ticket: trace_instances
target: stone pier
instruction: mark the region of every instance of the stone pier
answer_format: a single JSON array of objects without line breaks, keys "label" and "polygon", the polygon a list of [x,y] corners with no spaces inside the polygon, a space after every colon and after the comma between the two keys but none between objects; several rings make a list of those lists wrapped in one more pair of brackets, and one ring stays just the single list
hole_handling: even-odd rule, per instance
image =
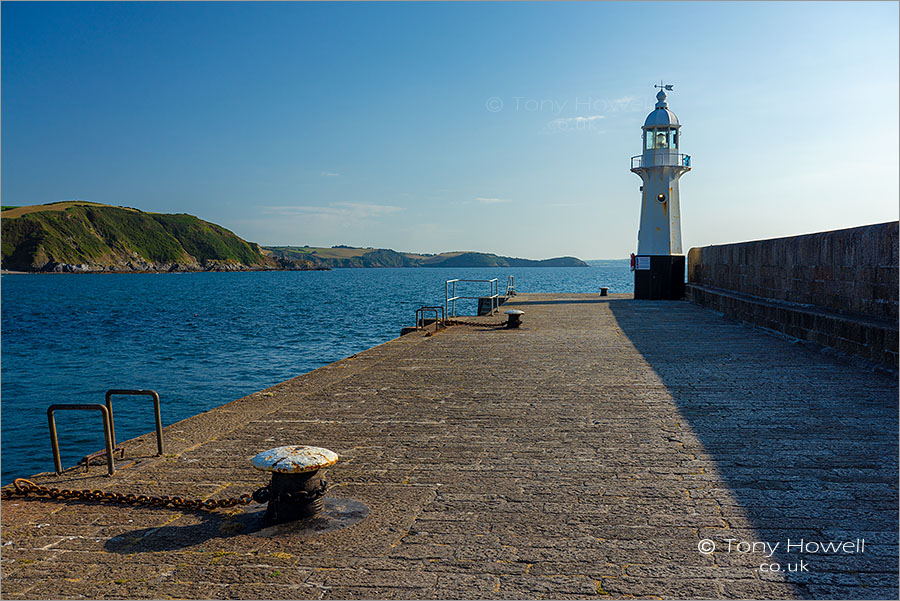
[{"label": "stone pier", "polygon": [[525,311],[521,329],[499,328],[500,315],[471,318],[484,326],[457,325],[431,336],[416,332],[165,428],[167,455],[157,458],[153,434],[129,441],[115,476],[106,477],[103,465],[32,477],[35,482],[58,487],[217,499],[251,492],[268,480],[249,463],[262,449],[302,443],[332,449],[342,458],[326,475],[332,484],[325,504],[355,508],[355,518],[325,529],[301,523],[259,527],[263,504],[205,511],[120,506],[89,502],[15,498],[2,501],[2,594],[4,598],[264,598],[268,599],[395,598],[898,598],[897,379],[881,371],[872,371],[749,327],[684,301],[635,301],[627,295],[519,294],[503,306]]}]

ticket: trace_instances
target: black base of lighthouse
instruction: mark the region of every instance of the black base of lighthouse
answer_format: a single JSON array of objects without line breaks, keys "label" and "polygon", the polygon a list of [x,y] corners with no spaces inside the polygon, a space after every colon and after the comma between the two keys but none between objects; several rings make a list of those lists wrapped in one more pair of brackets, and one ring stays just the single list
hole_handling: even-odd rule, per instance
[{"label": "black base of lighthouse", "polygon": [[681,255],[665,256],[652,255],[650,256],[637,256],[636,261],[634,295],[634,299],[663,300],[677,300],[683,298],[685,293],[685,257]]}]

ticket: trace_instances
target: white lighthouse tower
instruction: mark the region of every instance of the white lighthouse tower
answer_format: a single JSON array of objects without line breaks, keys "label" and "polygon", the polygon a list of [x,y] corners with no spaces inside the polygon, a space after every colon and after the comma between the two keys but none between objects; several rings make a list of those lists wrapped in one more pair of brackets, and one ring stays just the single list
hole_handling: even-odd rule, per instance
[{"label": "white lighthouse tower", "polygon": [[681,154],[680,125],[675,114],[668,109],[666,91],[672,91],[673,86],[660,83],[655,108],[647,117],[643,126],[642,154],[632,157],[631,170],[643,180],[641,214],[637,253],[634,257],[635,285],[634,298],[651,299],[678,299],[684,295],[685,258],[682,249],[680,215],[679,178],[690,169],[690,155]]}]

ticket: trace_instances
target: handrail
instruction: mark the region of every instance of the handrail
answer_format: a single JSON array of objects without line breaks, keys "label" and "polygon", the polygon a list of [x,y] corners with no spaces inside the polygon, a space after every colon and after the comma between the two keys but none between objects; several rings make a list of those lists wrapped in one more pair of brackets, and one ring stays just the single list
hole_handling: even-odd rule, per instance
[{"label": "handrail", "polygon": [[151,396],[154,404],[156,432],[157,438],[158,456],[162,456],[164,453],[160,407],[160,399],[158,394],[155,390],[132,389],[111,389],[106,392],[105,401],[109,416],[113,447],[115,448],[116,444],[115,439],[114,422],[111,399],[111,396],[117,395]]},{"label": "handrail", "polygon": [[446,320],[445,308],[442,306],[423,306],[416,310],[416,329],[425,329],[425,312],[434,312],[435,318],[435,329],[436,333]]},{"label": "handrail", "polygon": [[[664,166],[679,166],[689,168],[691,167],[691,156],[686,154],[666,152],[661,152],[648,155],[653,158],[653,163],[645,167]],[[643,155],[631,156],[631,170],[644,168],[643,161]]]},{"label": "handrail", "polygon": [[62,410],[97,410],[101,412],[103,421],[105,441],[108,472],[110,476],[114,474],[113,442],[111,430],[111,424],[110,415],[106,406],[99,404],[53,404],[47,410],[54,464],[56,474],[61,476],[62,470],[59,446],[54,415],[55,411]]},{"label": "handrail", "polygon": [[499,309],[499,289],[498,278],[492,279],[453,279],[445,281],[445,303],[446,315],[449,317],[456,317],[455,306],[455,301],[462,299],[473,299],[486,298],[483,296],[462,296],[456,294],[456,283],[461,282],[490,283],[490,297],[491,301],[491,315]]}]

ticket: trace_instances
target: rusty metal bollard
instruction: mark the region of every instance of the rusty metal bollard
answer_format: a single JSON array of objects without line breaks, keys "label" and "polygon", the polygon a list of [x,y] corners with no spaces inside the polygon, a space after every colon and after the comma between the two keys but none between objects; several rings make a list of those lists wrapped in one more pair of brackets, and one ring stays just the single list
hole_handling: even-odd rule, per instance
[{"label": "rusty metal bollard", "polygon": [[521,319],[523,314],[524,316],[524,311],[513,309],[505,311],[508,316],[506,328],[518,328],[521,324]]},{"label": "rusty metal bollard", "polygon": [[263,520],[265,524],[271,525],[294,521],[315,516],[323,510],[324,506],[323,498],[328,485],[323,476],[324,469],[335,464],[339,458],[337,454],[325,448],[301,445],[276,447],[258,454],[252,460],[252,464],[256,469],[272,473],[272,479],[268,489],[267,498],[257,498],[260,502],[268,501],[268,506]]}]

